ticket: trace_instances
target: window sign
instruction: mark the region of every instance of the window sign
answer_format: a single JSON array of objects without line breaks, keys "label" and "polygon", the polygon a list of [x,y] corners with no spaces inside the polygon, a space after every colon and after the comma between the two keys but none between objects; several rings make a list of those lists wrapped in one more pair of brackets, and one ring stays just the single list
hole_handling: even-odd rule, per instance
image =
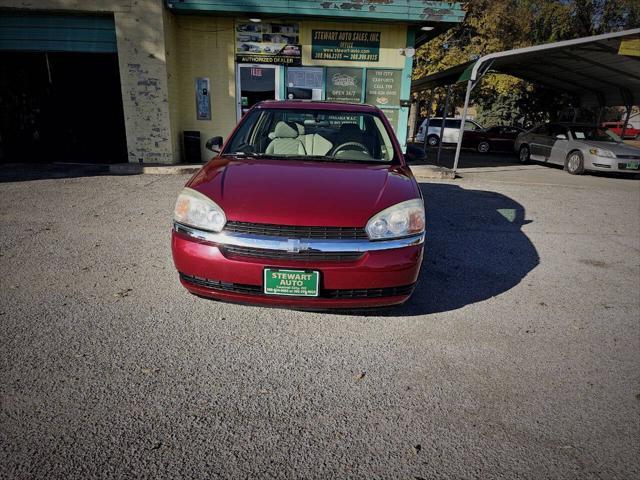
[{"label": "window sign", "polygon": [[321,30],[312,30],[312,59],[325,60],[354,61],[375,62],[379,61],[380,37],[380,32]]},{"label": "window sign", "polygon": [[325,97],[327,101],[345,102],[360,103],[363,86],[363,70],[360,68],[350,68],[328,67],[326,70],[327,81],[326,79],[326,92]]},{"label": "window sign", "polygon": [[299,40],[299,28],[297,23],[278,23],[262,22],[258,23],[246,22],[240,22],[235,25],[235,34],[236,62],[241,63],[261,63],[291,65],[301,65],[301,46]]},{"label": "window sign", "polygon": [[292,99],[301,99],[322,100],[322,92],[324,84],[324,69],[321,67],[291,67],[287,69],[287,98]]},{"label": "window sign", "polygon": [[387,118],[391,126],[396,134],[397,134],[398,123],[399,117],[399,109],[381,109]]},{"label": "window sign", "polygon": [[388,107],[399,107],[400,103],[401,70],[373,69],[368,69],[367,73],[365,103],[377,106],[381,108]]}]

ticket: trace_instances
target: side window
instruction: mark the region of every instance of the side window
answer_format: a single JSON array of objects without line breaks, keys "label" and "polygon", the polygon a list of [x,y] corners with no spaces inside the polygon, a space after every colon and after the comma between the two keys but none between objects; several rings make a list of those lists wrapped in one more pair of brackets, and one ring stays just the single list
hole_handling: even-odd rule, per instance
[{"label": "side window", "polygon": [[445,119],[445,128],[449,128],[458,129],[460,128],[461,122],[460,120],[451,120],[447,119],[446,121]]},{"label": "side window", "polygon": [[549,129],[548,125],[545,124],[538,127],[534,130],[534,133],[541,135],[548,135],[549,131]]},{"label": "side window", "polygon": [[549,136],[554,137],[554,138],[558,135],[563,135],[568,138],[566,128],[560,125],[550,125],[549,128]]},{"label": "side window", "polygon": [[[464,129],[467,131],[474,131],[479,129],[479,127],[476,123],[469,121],[465,121],[465,125]],[[495,127],[489,132],[494,133],[498,133],[499,129],[499,127]]]},{"label": "side window", "polygon": [[440,128],[442,124],[442,120],[440,119],[430,119],[428,125],[430,127],[436,127]]}]

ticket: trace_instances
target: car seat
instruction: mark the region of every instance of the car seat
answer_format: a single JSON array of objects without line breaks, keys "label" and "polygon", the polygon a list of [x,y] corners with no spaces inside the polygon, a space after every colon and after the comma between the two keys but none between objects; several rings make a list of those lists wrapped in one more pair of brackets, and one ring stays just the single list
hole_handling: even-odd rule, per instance
[{"label": "car seat", "polygon": [[307,154],[303,143],[299,137],[298,129],[289,125],[283,121],[279,121],[276,126],[273,133],[273,138],[267,147],[265,153],[272,155],[286,155]]}]

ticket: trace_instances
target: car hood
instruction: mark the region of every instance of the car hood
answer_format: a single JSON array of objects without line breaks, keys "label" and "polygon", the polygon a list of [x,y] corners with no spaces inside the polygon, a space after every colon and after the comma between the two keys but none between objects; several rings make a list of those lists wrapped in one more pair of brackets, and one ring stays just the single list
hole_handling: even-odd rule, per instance
[{"label": "car hood", "polygon": [[236,221],[290,225],[327,226],[364,226],[371,216],[393,204],[420,196],[420,192],[408,166],[320,162],[316,161],[257,159],[230,157],[213,159],[200,170],[187,185],[212,199],[223,208],[228,219]]},{"label": "car hood", "polygon": [[640,155],[640,149],[632,146],[621,143],[603,142],[598,141],[580,140],[576,141],[580,143],[589,146],[608,150],[612,152],[616,155],[633,155],[637,156]]}]

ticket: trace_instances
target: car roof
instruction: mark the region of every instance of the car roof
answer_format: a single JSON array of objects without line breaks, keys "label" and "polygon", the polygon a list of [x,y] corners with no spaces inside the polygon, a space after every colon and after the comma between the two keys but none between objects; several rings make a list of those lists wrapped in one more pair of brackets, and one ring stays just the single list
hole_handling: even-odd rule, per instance
[{"label": "car roof", "polygon": [[266,100],[256,104],[254,108],[263,109],[281,109],[285,108],[305,110],[318,110],[316,109],[358,112],[380,112],[377,107],[365,104],[341,102],[333,102],[313,100]]}]

